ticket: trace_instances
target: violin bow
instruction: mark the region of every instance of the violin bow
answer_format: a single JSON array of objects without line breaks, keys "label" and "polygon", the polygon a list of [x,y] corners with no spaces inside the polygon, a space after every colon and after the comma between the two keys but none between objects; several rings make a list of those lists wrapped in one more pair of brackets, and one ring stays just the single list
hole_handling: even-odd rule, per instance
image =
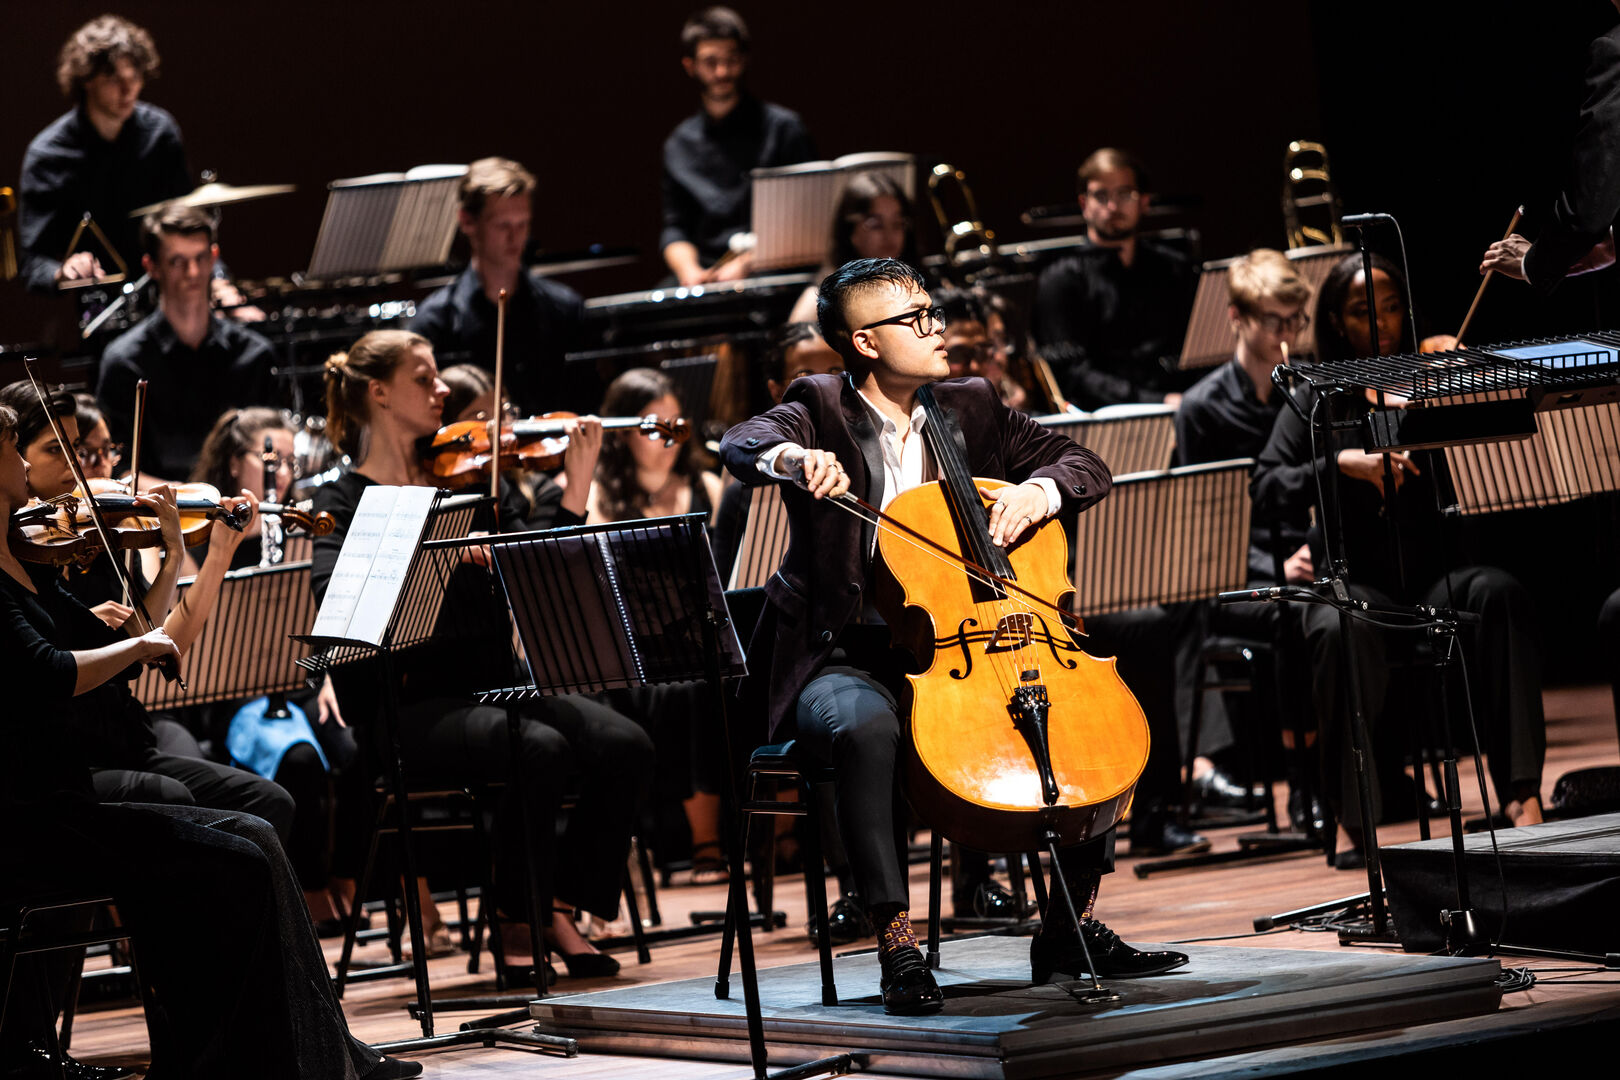
[{"label": "violin bow", "polygon": [[942,545],[885,513],[859,497],[847,492],[842,495],[829,498],[830,502],[849,513],[880,528],[886,528],[893,534],[936,557],[965,569],[983,584],[1015,592],[1032,604],[1056,613],[1061,624],[1069,631],[1084,634],[1083,625],[1079,617],[1027,590],[1014,581],[1002,578],[970,559]]},{"label": "violin bow", "polygon": [[491,482],[490,495],[495,501],[496,525],[499,529],[499,491],[501,444],[500,438],[503,415],[504,342],[507,312],[508,292],[502,288],[498,293],[495,360],[492,415],[489,421],[489,438],[491,450]]},{"label": "violin bow", "polygon": [[[51,409],[49,399],[33,368],[33,357],[24,357],[24,368],[51,429],[68,463],[75,482],[85,494],[84,503],[91,521],[102,542],[107,556],[136,616],[144,627],[143,633],[150,633],[156,625],[145,605],[144,592],[133,587],[117,557],[118,550],[105,523],[74,449],[69,443],[59,419]],[[173,656],[165,656],[155,663],[167,681],[176,681],[183,690],[187,686],[180,675],[178,662]]]},{"label": "violin bow", "polygon": [[[142,436],[148,384],[146,378],[138,379],[135,389],[131,443],[131,468],[129,484],[129,491],[132,496],[139,494],[139,470],[141,462]],[[133,550],[129,553],[127,566],[129,577],[133,577],[139,560],[139,554]],[[126,579],[123,601],[126,606],[131,606],[130,595]],[[90,489],[85,488],[87,495]]]}]

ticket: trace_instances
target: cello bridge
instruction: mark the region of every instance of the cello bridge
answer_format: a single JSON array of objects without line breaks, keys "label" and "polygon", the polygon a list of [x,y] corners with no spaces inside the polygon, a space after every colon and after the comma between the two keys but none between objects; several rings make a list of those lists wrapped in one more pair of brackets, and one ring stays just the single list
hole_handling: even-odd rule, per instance
[{"label": "cello bridge", "polygon": [[1034,626],[1033,613],[1025,611],[1006,614],[1000,619],[987,644],[987,651],[1010,651],[1025,647],[1031,642]]}]

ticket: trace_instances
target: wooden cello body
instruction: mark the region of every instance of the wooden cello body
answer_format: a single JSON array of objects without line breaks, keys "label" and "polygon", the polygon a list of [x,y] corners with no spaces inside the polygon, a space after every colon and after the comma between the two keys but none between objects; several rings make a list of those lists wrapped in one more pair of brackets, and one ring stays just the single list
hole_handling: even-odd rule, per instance
[{"label": "wooden cello body", "polygon": [[994,583],[993,577],[943,558],[890,527],[877,529],[879,573],[875,601],[900,643],[926,667],[909,679],[907,795],[923,820],[955,842],[991,851],[1044,850],[1051,832],[1063,847],[1098,836],[1122,819],[1147,760],[1150,736],[1144,712],[1117,673],[1113,658],[1095,658],[1080,650],[1055,609],[1073,589],[1066,576],[1067,542],[1059,522],[1050,519],[1005,551],[990,544],[985,501],[976,489],[1003,487],[1005,482],[971,478],[957,456],[958,475],[941,459],[942,480],[907,490],[892,502],[884,515],[948,547],[955,536],[966,559],[997,577],[1016,581],[1017,591]]}]

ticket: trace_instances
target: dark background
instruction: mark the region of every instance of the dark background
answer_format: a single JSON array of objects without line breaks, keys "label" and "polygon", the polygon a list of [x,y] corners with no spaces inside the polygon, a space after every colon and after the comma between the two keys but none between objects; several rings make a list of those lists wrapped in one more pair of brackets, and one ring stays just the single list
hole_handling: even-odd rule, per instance
[{"label": "dark background", "polygon": [[[1606,0],[1287,2],[941,2],[925,5],[824,0],[814,4],[739,4],[754,30],[753,90],[802,112],[823,156],[894,149],[966,169],[984,221],[1007,240],[1046,235],[1018,224],[1021,210],[1073,199],[1075,164],[1099,144],[1129,146],[1147,162],[1159,192],[1197,200],[1185,223],[1201,229],[1208,259],[1284,242],[1280,201],[1284,147],[1293,138],[1325,141],[1346,210],[1394,212],[1405,229],[1423,331],[1455,331],[1478,283],[1478,256],[1524,202],[1529,235],[1558,185],[1575,119],[1586,43],[1616,18]],[[541,177],[534,237],[552,251],[599,243],[640,248],[639,265],[566,278],[586,296],[651,286],[664,272],[658,256],[660,142],[697,103],[679,65],[678,28],[694,4],[424,2],[201,5],[129,0],[114,8],[152,31],[164,66],[144,95],[179,118],[194,171],[209,168],[230,184],[297,183],[297,194],[228,209],[221,244],[238,277],[284,276],[307,265],[329,180],[500,153],[523,161]],[[1601,580],[1554,604],[1569,627],[1585,627],[1616,578],[1612,500],[1589,500],[1554,511],[1496,516],[1477,539],[1547,599],[1559,593],[1555,574],[1577,566]],[[7,6],[0,78],[0,184],[11,182],[30,137],[67,107],[54,85],[55,52],[74,27],[107,9],[106,1],[60,0],[49,5]],[[1613,324],[1617,284],[1614,270],[1570,282],[1547,302],[1511,281],[1493,284],[1469,338],[1480,343]],[[0,342],[69,340],[70,309],[0,284]],[[937,231],[924,208],[919,233],[923,250],[938,250]],[[1590,655],[1576,634],[1558,662]],[[1391,233],[1377,231],[1374,245],[1398,258]]]}]

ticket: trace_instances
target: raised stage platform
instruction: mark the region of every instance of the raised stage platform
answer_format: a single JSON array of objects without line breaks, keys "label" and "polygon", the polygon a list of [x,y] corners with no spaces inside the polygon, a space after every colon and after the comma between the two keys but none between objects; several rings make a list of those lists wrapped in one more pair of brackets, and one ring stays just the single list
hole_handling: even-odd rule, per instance
[{"label": "raised stage platform", "polygon": [[[947,996],[944,1012],[929,1018],[901,1018],[884,1015],[877,995],[878,963],[874,953],[838,958],[834,966],[842,1001],[835,1007],[819,1006],[819,967],[813,962],[761,970],[760,989],[771,1064],[778,1068],[843,1052],[859,1053],[865,1071],[925,1076],[1003,1078],[1116,1075],[1119,1071],[1494,1012],[1500,1001],[1497,961],[1350,952],[1199,946],[1184,947],[1193,961],[1178,971],[1150,978],[1106,981],[1123,999],[1107,1006],[1083,1003],[1068,992],[1087,984],[1058,982],[1036,987],[1028,982],[1028,938],[987,937],[943,943],[939,980]],[[583,1051],[746,1062],[748,1053],[740,980],[734,977],[731,1000],[716,1000],[713,976],[538,1000],[529,1009],[543,1031],[577,1038]]]}]

